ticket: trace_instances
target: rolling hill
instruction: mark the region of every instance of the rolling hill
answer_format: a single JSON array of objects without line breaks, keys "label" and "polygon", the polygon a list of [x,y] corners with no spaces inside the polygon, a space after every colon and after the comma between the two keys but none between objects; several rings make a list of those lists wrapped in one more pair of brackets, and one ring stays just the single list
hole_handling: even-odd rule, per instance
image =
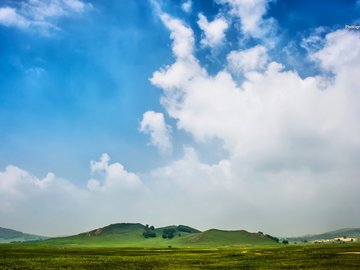
[{"label": "rolling hill", "polygon": [[32,241],[41,240],[47,239],[47,237],[34,235],[25,233],[18,231],[10,229],[0,227],[0,243],[20,242]]},{"label": "rolling hill", "polygon": [[202,248],[217,247],[267,245],[275,245],[278,243],[276,238],[260,233],[250,233],[244,230],[230,231],[219,230],[213,229],[202,232],[196,229],[183,225],[175,225],[159,228],[155,228],[147,225],[145,226],[139,223],[118,223],[68,237],[52,238],[35,244],[55,246],[83,246],[106,247],[146,247],[151,248],[178,247],[197,247]]}]

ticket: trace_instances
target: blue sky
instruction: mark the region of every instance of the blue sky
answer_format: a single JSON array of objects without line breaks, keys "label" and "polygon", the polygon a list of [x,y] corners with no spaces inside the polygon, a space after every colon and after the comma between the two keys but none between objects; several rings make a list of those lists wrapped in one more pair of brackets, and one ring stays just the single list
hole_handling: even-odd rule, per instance
[{"label": "blue sky", "polygon": [[[351,73],[359,72],[357,61],[359,31],[345,29],[346,25],[359,25],[360,1],[300,1],[232,0],[168,1],[162,0],[120,1],[72,0],[22,1],[0,0],[0,168],[3,193],[10,189],[19,191],[4,199],[0,224],[38,233],[36,220],[44,219],[27,208],[16,197],[28,183],[46,183],[46,175],[51,171],[51,181],[60,183],[41,191],[45,202],[55,189],[60,195],[54,202],[68,195],[77,201],[79,211],[101,197],[96,189],[109,190],[114,203],[129,203],[133,200],[145,202],[143,191],[137,191],[128,199],[120,199],[123,189],[118,192],[109,184],[116,179],[133,179],[156,197],[167,194],[162,200],[154,200],[154,204],[165,204],[171,196],[180,196],[176,204],[181,205],[188,200],[203,210],[203,202],[229,197],[229,202],[214,204],[215,213],[204,218],[205,225],[232,228],[260,229],[277,234],[308,233],[345,226],[358,226],[360,220],[346,215],[342,222],[334,223],[331,217],[357,202],[355,194],[346,198],[334,196],[334,210],[302,229],[294,229],[291,223],[285,225],[293,229],[277,229],[278,224],[269,221],[270,212],[263,207],[272,196],[283,196],[278,205],[305,205],[300,218],[316,217],[323,207],[317,208],[307,216],[306,211],[311,204],[322,204],[318,194],[323,186],[324,177],[331,178],[329,192],[345,185],[344,194],[358,186],[358,172],[353,163],[360,158],[358,119],[358,98]],[[183,209],[176,218],[149,217],[134,206],[133,211],[114,214],[110,207],[102,222],[85,219],[64,232],[59,228],[41,228],[49,234],[62,234],[75,232],[115,221],[138,221],[163,225],[167,222],[180,222],[201,227],[202,220],[196,220]],[[220,178],[226,179],[209,191],[183,188],[176,176],[178,167],[187,162],[200,165],[186,175],[189,187],[201,177],[204,185]],[[242,193],[256,194],[255,190],[269,188],[269,198],[260,195],[253,202]],[[287,194],[304,189],[309,190],[308,197],[295,199]],[[38,191],[26,193],[28,205],[35,208],[38,202],[33,198]],[[249,219],[247,223],[233,217],[236,208]],[[165,178],[167,188],[158,193],[157,180]],[[240,193],[228,194],[229,185]],[[76,215],[63,209],[61,216]],[[292,90],[278,90],[287,83]],[[278,212],[291,213],[290,209],[279,208]],[[252,211],[260,216],[261,225],[256,224],[257,217]],[[76,194],[88,194],[82,200]],[[64,186],[71,186],[71,196]],[[322,90],[329,94],[317,97]],[[16,177],[16,185],[8,184]],[[245,92],[236,104],[238,95]],[[22,225],[29,220],[29,228]],[[225,189],[217,192],[218,185]],[[328,158],[336,155],[340,160]],[[98,203],[106,209],[108,204]],[[275,178],[285,179],[276,183]]]}]

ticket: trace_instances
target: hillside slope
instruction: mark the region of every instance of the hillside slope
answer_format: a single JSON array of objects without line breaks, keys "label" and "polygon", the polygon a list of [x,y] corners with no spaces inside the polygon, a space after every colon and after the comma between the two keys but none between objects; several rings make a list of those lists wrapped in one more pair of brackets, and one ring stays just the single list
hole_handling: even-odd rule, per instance
[{"label": "hillside slope", "polygon": [[277,244],[277,239],[259,232],[260,233],[251,233],[244,230],[227,231],[223,230],[212,229],[196,235],[192,235],[185,240],[184,243],[189,246],[202,247],[214,247],[237,246],[260,245],[272,245]]},{"label": "hillside slope", "polygon": [[184,225],[175,225],[159,228],[155,228],[137,223],[118,223],[73,236],[49,239],[40,243],[41,245],[84,246],[109,247],[147,247],[151,248],[178,247],[214,247],[260,245],[272,245],[277,244],[276,238],[260,233],[250,233],[244,230],[238,231],[225,231],[212,229],[204,232],[195,229]]},{"label": "hillside slope", "polygon": [[43,236],[32,235],[15,230],[4,228],[0,227],[0,243],[20,242],[31,241],[42,240],[47,238]]}]

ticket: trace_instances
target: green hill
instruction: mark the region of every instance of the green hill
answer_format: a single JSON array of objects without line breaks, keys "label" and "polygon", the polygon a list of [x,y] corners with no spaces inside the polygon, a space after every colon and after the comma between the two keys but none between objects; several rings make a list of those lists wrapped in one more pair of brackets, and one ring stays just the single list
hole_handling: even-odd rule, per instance
[{"label": "green hill", "polygon": [[360,238],[360,228],[343,228],[345,229],[341,229],[320,234],[313,235],[309,235],[298,237],[292,237],[286,238],[290,241],[312,241],[322,239],[331,239],[343,237],[354,238]]},{"label": "green hill", "polygon": [[119,235],[126,235],[136,233],[141,231],[142,232],[145,228],[145,226],[139,223],[118,223],[116,224],[112,224],[108,226],[101,228],[96,229],[91,231],[79,234],[79,236],[92,237],[99,237]]},{"label": "green hill", "polygon": [[277,239],[259,232],[260,233],[251,233],[244,230],[227,231],[223,230],[212,229],[189,237],[183,242],[191,246],[202,247],[214,246],[218,247],[229,246],[236,246],[259,245],[272,245],[277,243]]},{"label": "green hill", "polygon": [[20,242],[31,241],[41,240],[46,239],[46,237],[29,234],[14,230],[0,227],[0,243]]},{"label": "green hill", "polygon": [[277,244],[277,239],[261,233],[252,233],[242,230],[236,231],[210,230],[203,232],[185,225],[175,225],[158,228],[152,226],[144,225],[137,223],[119,223],[107,226],[69,237],[53,238],[37,243],[38,245],[57,246],[83,246],[106,247],[146,247],[150,248],[183,247],[214,247],[237,246],[262,245],[272,245]]}]

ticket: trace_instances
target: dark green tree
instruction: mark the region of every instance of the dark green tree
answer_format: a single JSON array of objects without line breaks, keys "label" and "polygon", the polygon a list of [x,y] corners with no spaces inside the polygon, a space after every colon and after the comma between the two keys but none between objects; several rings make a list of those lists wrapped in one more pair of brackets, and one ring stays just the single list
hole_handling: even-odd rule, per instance
[{"label": "dark green tree", "polygon": [[167,228],[163,230],[163,238],[171,239],[175,236],[176,230],[173,228]]},{"label": "dark green tree", "polygon": [[156,233],[154,226],[150,226],[150,228],[148,224],[146,224],[145,229],[144,233],[143,231],[143,236],[146,238],[152,238],[157,236]]}]

